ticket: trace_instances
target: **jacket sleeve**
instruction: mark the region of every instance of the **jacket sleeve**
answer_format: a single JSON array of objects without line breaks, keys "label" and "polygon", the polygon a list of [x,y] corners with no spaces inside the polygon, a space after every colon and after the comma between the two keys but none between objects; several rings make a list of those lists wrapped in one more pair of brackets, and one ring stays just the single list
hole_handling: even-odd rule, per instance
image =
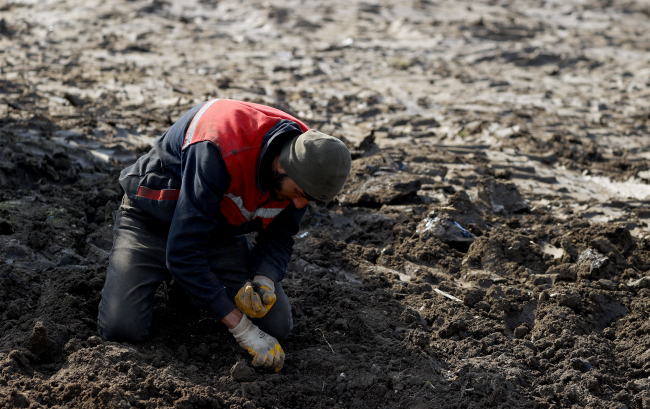
[{"label": "jacket sleeve", "polygon": [[258,235],[254,251],[256,258],[255,270],[257,275],[262,275],[271,278],[275,283],[280,281],[286,276],[286,269],[293,250],[294,241],[293,236],[298,233],[300,226],[300,222],[306,211],[307,207],[300,209],[296,209],[294,205],[290,204]]},{"label": "jacket sleeve", "polygon": [[225,288],[214,274],[210,272],[206,251],[209,239],[209,232],[217,226],[216,214],[219,210],[221,201],[230,184],[230,178],[218,148],[209,142],[200,142],[185,149],[181,156],[182,185],[170,229],[167,244],[167,266],[174,277],[196,305],[207,310],[213,318],[219,320],[233,310],[235,306],[226,295]]}]

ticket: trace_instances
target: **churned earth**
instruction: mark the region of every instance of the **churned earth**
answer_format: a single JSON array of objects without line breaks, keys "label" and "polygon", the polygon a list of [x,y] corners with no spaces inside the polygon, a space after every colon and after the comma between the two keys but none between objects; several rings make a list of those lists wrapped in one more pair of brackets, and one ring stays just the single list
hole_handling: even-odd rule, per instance
[{"label": "churned earth", "polygon": [[[0,7],[0,407],[343,408],[533,407],[650,408],[650,136],[650,6],[644,1],[608,0],[487,0],[285,1],[187,0],[5,0]],[[267,104],[290,112],[312,127],[342,138],[354,156],[351,176],[339,197],[326,205],[309,205],[284,283],[292,304],[295,328],[283,345],[288,357],[280,374],[256,369],[225,328],[190,304],[175,284],[160,286],[149,340],[141,345],[105,342],[96,334],[96,316],[112,241],[112,220],[123,193],[117,181],[120,170],[150,149],[152,141],[192,106],[211,98],[232,98]]]}]

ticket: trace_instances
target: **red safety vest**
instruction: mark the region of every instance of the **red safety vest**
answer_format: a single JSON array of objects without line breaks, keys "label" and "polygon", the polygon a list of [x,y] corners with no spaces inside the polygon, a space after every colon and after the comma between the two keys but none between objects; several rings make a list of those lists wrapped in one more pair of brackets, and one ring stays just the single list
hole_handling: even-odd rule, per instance
[{"label": "red safety vest", "polygon": [[272,199],[269,192],[263,195],[258,186],[258,167],[264,136],[278,121],[284,119],[294,121],[305,132],[309,129],[305,124],[286,113],[271,107],[247,102],[215,99],[207,102],[195,115],[186,133],[183,149],[192,144],[204,141],[209,141],[215,144],[219,149],[231,178],[231,183],[220,204],[220,210],[231,224],[238,226],[261,217],[264,229],[290,202],[285,200],[280,202]]}]

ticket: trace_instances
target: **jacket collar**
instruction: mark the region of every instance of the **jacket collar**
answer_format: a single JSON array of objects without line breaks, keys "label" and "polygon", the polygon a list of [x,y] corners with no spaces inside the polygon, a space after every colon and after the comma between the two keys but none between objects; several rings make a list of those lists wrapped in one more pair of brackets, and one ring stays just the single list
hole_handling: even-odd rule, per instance
[{"label": "jacket collar", "polygon": [[257,168],[258,172],[257,178],[259,190],[265,195],[272,186],[271,177],[272,179],[271,164],[276,156],[279,155],[285,143],[303,133],[298,124],[290,120],[282,119],[265,134],[262,144],[262,148]]}]

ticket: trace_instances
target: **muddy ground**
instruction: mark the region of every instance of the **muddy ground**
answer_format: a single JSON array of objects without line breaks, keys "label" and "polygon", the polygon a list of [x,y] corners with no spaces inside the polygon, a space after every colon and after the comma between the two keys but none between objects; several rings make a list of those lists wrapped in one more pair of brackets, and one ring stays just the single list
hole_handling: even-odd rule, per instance
[{"label": "muddy ground", "polygon": [[[650,8],[645,1],[421,0],[352,1],[116,0],[4,0],[0,6],[0,407],[357,408],[522,407],[650,408],[650,231],[650,136]],[[353,170],[344,191],[328,205],[309,205],[284,285],[293,305],[295,329],[284,344],[287,360],[279,375],[253,369],[226,329],[186,302],[173,286],[159,288],[150,341],[137,345],[103,342],[96,334],[97,309],[112,241],[112,217],[122,194],[116,178],[120,170],[150,148],[151,142],[191,106],[212,97],[248,100],[275,106],[301,118],[312,127],[342,138],[353,151]]]}]

